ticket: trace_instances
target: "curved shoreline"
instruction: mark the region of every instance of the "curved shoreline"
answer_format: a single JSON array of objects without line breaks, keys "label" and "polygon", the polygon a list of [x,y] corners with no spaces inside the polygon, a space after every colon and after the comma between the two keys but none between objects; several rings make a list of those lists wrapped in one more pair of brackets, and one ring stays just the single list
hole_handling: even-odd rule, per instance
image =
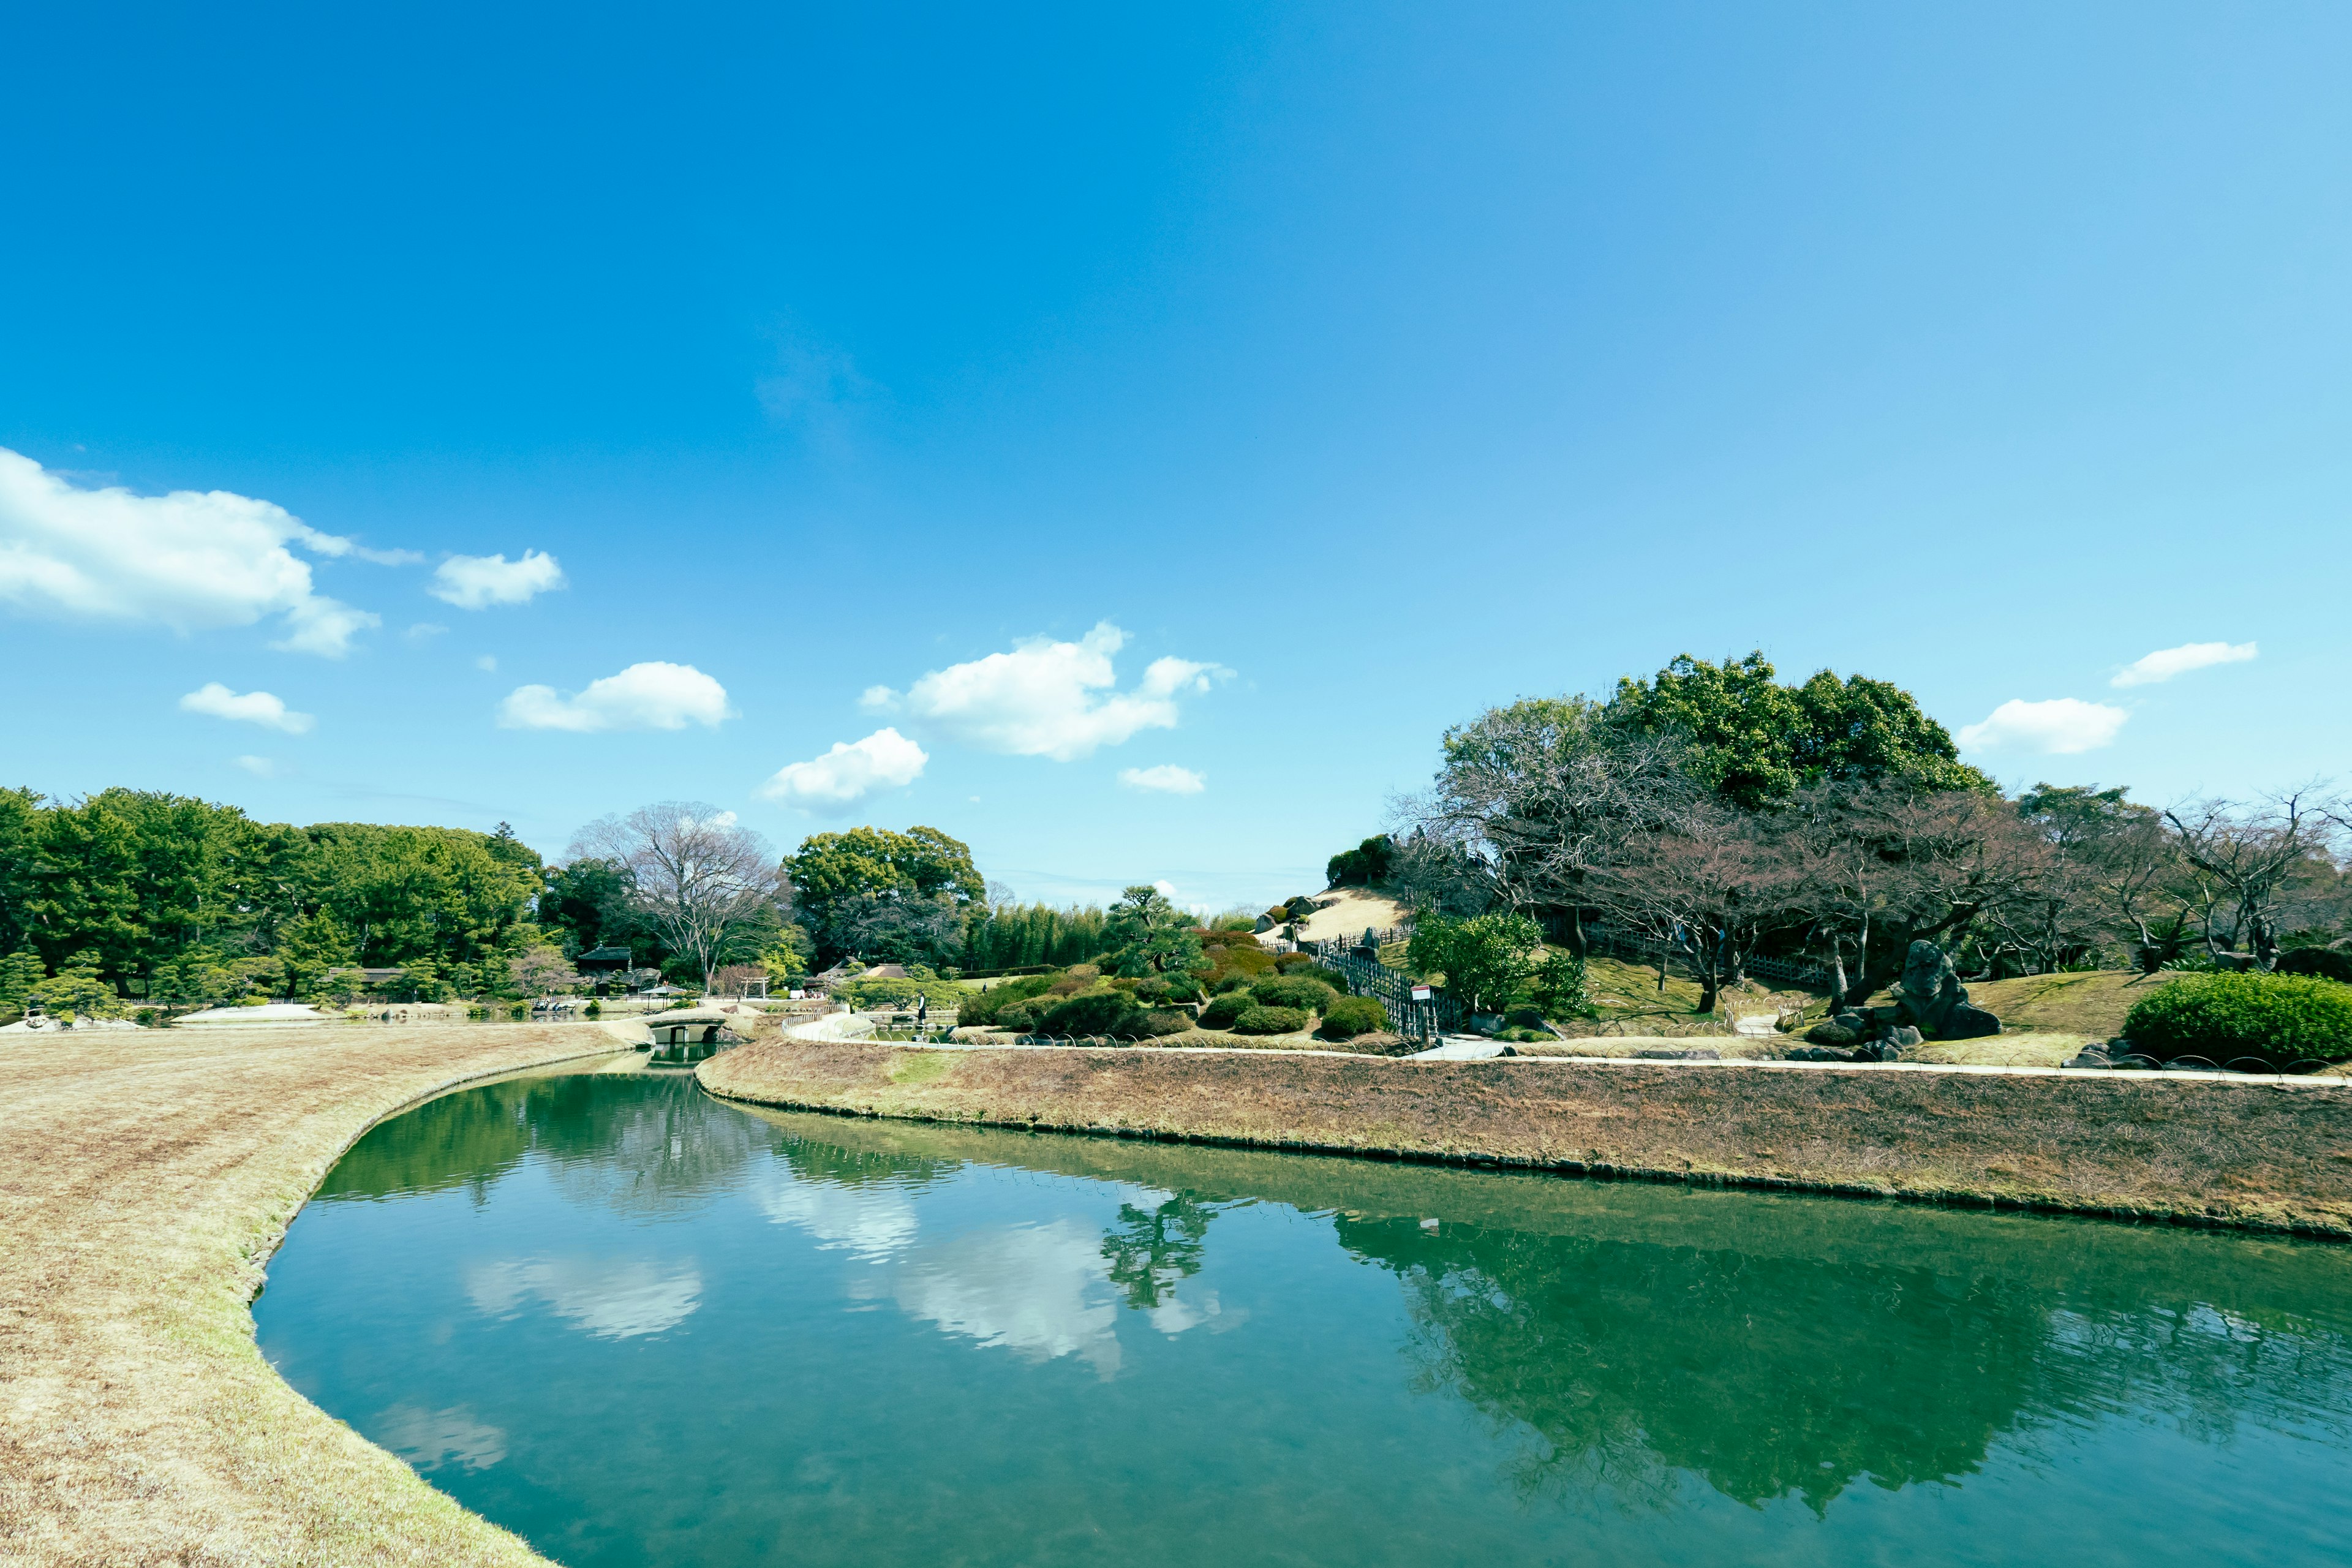
[{"label": "curved shoreline", "polygon": [[162,1031],[59,1040],[71,1053],[0,1057],[0,1559],[38,1564],[547,1564],[520,1539],[474,1514],[289,1386],[258,1352],[250,1309],[267,1261],[335,1162],[373,1125],[465,1084],[625,1049],[595,1026]]},{"label": "curved shoreline", "polygon": [[719,1097],[801,1110],[1473,1167],[2036,1213],[2352,1240],[2352,1093],[2306,1085],[2133,1074],[1906,1073],[1801,1063],[1805,1071],[1727,1073],[1718,1064],[1568,1062],[1535,1058],[1439,1063],[1313,1054],[1128,1050],[952,1050],[801,1039],[740,1047],[701,1064],[698,1078]]}]

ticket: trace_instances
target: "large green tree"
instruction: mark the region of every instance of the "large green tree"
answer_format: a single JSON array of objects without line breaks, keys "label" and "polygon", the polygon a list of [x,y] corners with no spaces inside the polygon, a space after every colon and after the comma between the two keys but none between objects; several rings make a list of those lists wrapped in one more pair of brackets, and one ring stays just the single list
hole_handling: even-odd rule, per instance
[{"label": "large green tree", "polygon": [[966,845],[936,829],[919,826],[901,833],[867,826],[811,836],[782,864],[796,919],[815,937],[825,954],[833,957],[886,946],[893,952],[951,949],[966,910],[983,904],[986,889]]},{"label": "large green tree", "polygon": [[1799,687],[1779,684],[1773,666],[1759,651],[1716,665],[1682,654],[1650,679],[1622,678],[1610,706],[1612,718],[1651,734],[1679,736],[1690,745],[1689,768],[1695,778],[1732,805],[1751,809],[1787,796],[1801,785],[1827,779],[1864,782],[1900,777],[1932,790],[1968,789],[1995,793],[1990,779],[1958,761],[1957,747],[1944,727],[1925,714],[1910,693],[1888,682],[1821,670]]}]

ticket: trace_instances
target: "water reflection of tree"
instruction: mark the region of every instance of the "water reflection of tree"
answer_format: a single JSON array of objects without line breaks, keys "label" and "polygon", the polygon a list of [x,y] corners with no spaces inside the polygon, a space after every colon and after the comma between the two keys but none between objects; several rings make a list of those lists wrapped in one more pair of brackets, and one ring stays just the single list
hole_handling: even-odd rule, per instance
[{"label": "water reflection of tree", "polygon": [[1140,1310],[1159,1308],[1179,1281],[1197,1274],[1204,1258],[1204,1242],[1213,1212],[1189,1194],[1180,1193],[1148,1211],[1122,1202],[1117,1220],[1105,1235],[1101,1248],[1110,1280],[1125,1292],[1129,1306]]},{"label": "water reflection of tree", "polygon": [[491,1184],[532,1154],[546,1162],[553,1180],[569,1196],[631,1213],[669,1212],[698,1202],[734,1183],[751,1156],[779,1141],[775,1129],[704,1094],[691,1079],[680,1076],[577,1074],[491,1084],[446,1095],[374,1128],[346,1154],[321,1188],[322,1195],[384,1197],[465,1188],[479,1198]]},{"label": "water reflection of tree", "polygon": [[2034,1402],[2036,1365],[2047,1338],[2045,1313],[2011,1291],[1919,1270],[1454,1227],[1433,1236],[1410,1220],[1340,1221],[1343,1244],[1395,1269],[1405,1283],[1428,1382],[1454,1388],[1489,1415],[1527,1425],[1542,1441],[1524,1460],[1522,1483],[1539,1489],[1574,1477],[1637,1490],[1659,1487],[1662,1467],[1695,1471],[1725,1495],[1751,1505],[1794,1493],[1817,1510],[1858,1478],[1889,1486],[1957,1479],[1979,1468],[1994,1436],[2019,1426]]},{"label": "water reflection of tree", "polygon": [[803,1136],[785,1134],[775,1142],[776,1152],[798,1179],[843,1187],[886,1185],[922,1186],[945,1178],[961,1167],[962,1161],[872,1150],[851,1149]]}]

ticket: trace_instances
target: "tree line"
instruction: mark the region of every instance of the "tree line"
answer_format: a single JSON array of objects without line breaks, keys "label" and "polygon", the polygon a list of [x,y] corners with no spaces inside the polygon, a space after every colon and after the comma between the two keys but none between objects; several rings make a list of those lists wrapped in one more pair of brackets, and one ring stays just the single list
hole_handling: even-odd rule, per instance
[{"label": "tree line", "polygon": [[2290,949],[2343,950],[2352,910],[2345,804],[2315,785],[2249,801],[2200,800],[2161,808],[2129,800],[2127,789],[2040,784],[2012,799],[1959,758],[1950,735],[1897,686],[1823,671],[1800,685],[1782,685],[1760,653],[1715,665],[1684,656],[1648,679],[1624,679],[1606,700],[1581,696],[1517,700],[1447,731],[1433,785],[1405,804],[1386,854],[1389,884],[1418,908],[1457,919],[1506,910],[1534,918],[1580,958],[1602,930],[1676,957],[1701,983],[1705,1007],[1759,954],[1805,958],[1832,973],[1835,991],[1866,994],[1895,977],[1915,939],[1937,942],[1972,978],[2094,967],[2273,967]]},{"label": "tree line", "polygon": [[236,806],[122,787],[58,802],[23,787],[0,791],[0,1006],[18,1008],[37,993],[51,1005],[104,1012],[121,1000],[173,1005],[278,996],[339,1000],[367,993],[406,1000],[521,994],[565,979],[583,952],[625,949],[630,967],[706,986],[728,964],[760,965],[782,981],[845,958],[987,969],[1083,963],[1117,944],[1103,910],[1022,905],[982,882],[966,845],[931,827],[815,834],[787,857],[705,803],[667,801],[588,825],[552,867],[510,832],[342,823],[299,826],[257,822]]}]

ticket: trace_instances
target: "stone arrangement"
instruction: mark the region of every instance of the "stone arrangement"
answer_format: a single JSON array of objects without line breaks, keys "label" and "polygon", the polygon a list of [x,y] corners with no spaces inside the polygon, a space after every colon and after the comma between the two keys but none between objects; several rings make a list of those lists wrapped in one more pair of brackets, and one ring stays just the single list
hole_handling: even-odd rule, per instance
[{"label": "stone arrangement", "polygon": [[1853,1061],[1892,1061],[1927,1039],[1953,1040],[1999,1035],[2002,1026],[1994,1014],[1971,1005],[1948,955],[1934,942],[1920,939],[1910,945],[1901,980],[1892,988],[1896,998],[1893,1005],[1876,1007],[1848,1007],[1808,1032],[1806,1038],[1816,1048],[1790,1053],[1792,1059],[1840,1059]]}]

